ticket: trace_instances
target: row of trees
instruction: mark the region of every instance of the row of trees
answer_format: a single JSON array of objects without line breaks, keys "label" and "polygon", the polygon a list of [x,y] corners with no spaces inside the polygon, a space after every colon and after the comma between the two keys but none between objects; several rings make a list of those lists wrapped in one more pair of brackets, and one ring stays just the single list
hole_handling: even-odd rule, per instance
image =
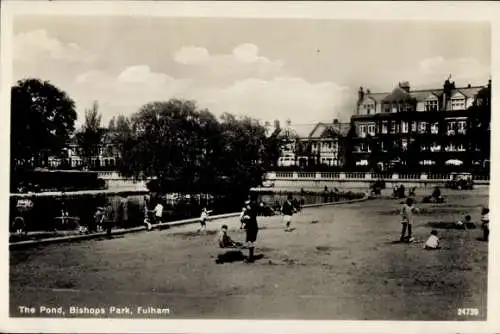
[{"label": "row of trees", "polygon": [[74,135],[85,165],[90,166],[92,157],[96,156],[101,145],[105,142],[111,142],[119,152],[118,168],[122,175],[136,178],[155,177],[154,185],[162,190],[178,192],[201,192],[246,193],[251,186],[260,184],[263,171],[279,157],[279,146],[276,140],[266,136],[265,129],[257,120],[247,117],[237,117],[227,113],[218,118],[207,110],[199,108],[194,101],[174,99],[164,102],[154,102],[146,104],[135,114],[129,118],[122,116],[112,119],[107,128],[102,126],[102,118],[97,102],[85,112],[85,118],[82,127],[75,131],[76,112],[74,102],[66,93],[49,83],[34,79],[27,79],[18,82],[12,89],[12,130],[11,153],[12,170],[29,167],[44,165],[49,156],[60,156]]}]

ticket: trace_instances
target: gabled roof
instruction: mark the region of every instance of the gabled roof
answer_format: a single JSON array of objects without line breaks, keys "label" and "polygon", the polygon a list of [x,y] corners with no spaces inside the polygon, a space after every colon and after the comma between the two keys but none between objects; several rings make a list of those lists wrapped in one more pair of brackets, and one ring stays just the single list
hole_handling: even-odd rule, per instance
[{"label": "gabled roof", "polygon": [[465,94],[462,93],[458,90],[454,90],[451,95],[450,98],[464,98],[466,97]]},{"label": "gabled roof", "polygon": [[455,90],[458,91],[464,95],[468,98],[472,98],[476,96],[480,90],[484,88],[483,86],[478,86],[474,87],[471,87],[459,88]]},{"label": "gabled roof", "polygon": [[321,122],[319,124],[318,122],[312,131],[309,136],[313,138],[318,138],[322,137],[326,130],[328,130],[328,125],[325,124]]},{"label": "gabled roof", "polygon": [[[441,98],[443,94],[443,88],[436,89],[410,90],[410,93],[408,93],[403,89],[397,86],[392,92],[378,93],[372,93],[366,94],[365,99],[370,98],[374,100],[379,103],[386,102],[401,101],[401,100],[409,97],[418,101],[425,101],[431,94],[436,96],[437,98]],[[456,94],[454,93],[459,92],[468,98],[472,98],[476,96],[480,90],[484,88],[484,86],[476,86],[470,87],[460,87],[452,90],[451,95]]]}]

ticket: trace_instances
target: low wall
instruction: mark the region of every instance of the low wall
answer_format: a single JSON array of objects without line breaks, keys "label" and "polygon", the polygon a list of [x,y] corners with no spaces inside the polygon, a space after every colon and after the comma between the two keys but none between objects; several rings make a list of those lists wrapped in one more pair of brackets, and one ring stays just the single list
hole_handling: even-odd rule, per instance
[{"label": "low wall", "polygon": [[[438,186],[443,187],[449,179],[449,174],[432,174],[420,173],[414,174],[380,173],[355,173],[343,172],[339,173],[323,172],[267,172],[265,176],[265,182],[271,186],[276,188],[291,189],[314,189],[327,187],[330,188],[364,189],[368,188],[370,184],[376,180],[384,180],[387,188],[391,188],[397,185],[403,184],[406,188],[416,187],[417,188],[432,188]],[[473,176],[474,185],[489,185],[489,177]]]},{"label": "low wall", "polygon": [[[296,180],[285,180],[275,179],[273,187],[277,188],[292,189],[298,189],[302,188],[307,189],[315,189],[319,188],[322,189],[326,186],[329,188],[350,189],[362,189],[369,188],[370,183],[374,180]],[[397,185],[403,184],[407,188],[415,187],[418,188],[432,188],[438,186],[443,187],[446,181],[432,180],[386,180],[386,188],[391,188]]]}]

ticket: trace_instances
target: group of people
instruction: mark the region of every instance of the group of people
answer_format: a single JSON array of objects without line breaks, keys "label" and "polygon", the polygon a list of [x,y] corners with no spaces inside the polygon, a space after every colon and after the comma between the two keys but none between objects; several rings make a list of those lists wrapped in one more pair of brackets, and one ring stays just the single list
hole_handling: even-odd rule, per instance
[{"label": "group of people", "polygon": [[[415,240],[412,234],[412,229],[414,217],[419,211],[414,204],[414,200],[411,198],[407,198],[406,202],[402,206],[400,211],[402,228],[400,238],[400,242],[414,242]],[[481,226],[483,233],[483,240],[488,241],[489,237],[489,208],[482,208],[481,213]],[[440,244],[437,230],[432,230],[424,245],[424,249],[440,249]],[[457,227],[466,229],[471,223],[471,215],[466,215],[465,217],[457,222]]]},{"label": "group of people", "polygon": [[[257,217],[259,213],[259,206],[257,203],[257,195],[252,193],[246,202],[240,214],[240,229],[245,230],[245,242],[247,245],[249,251],[248,256],[245,261],[248,262],[254,262],[254,256],[255,242],[256,242],[259,229],[257,221]],[[283,220],[286,232],[291,231],[292,215],[298,211],[297,207],[293,204],[293,195],[288,195],[286,200],[280,210],[283,216]],[[218,243],[220,248],[231,248],[243,246],[243,243],[232,240],[228,233],[228,226],[223,224],[218,236]]]}]

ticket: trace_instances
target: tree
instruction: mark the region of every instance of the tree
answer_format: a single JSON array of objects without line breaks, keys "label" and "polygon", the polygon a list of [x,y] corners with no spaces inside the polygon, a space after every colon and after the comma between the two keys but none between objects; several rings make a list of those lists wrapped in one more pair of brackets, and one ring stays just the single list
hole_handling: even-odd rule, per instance
[{"label": "tree", "polygon": [[91,168],[92,157],[98,156],[103,137],[105,131],[101,126],[102,115],[98,112],[98,104],[95,100],[91,109],[85,110],[85,121],[80,130],[76,135],[77,142],[80,148],[80,152],[86,166]]},{"label": "tree", "polygon": [[74,130],[74,124],[77,117],[74,101],[63,91],[48,82],[37,79],[26,79],[18,81],[16,85],[11,88],[11,158],[12,170],[19,168],[46,165],[48,157],[52,155],[58,156],[69,141],[70,136]]},{"label": "tree", "polygon": [[120,170],[123,175],[137,177],[155,177],[157,186],[164,192],[231,194],[231,199],[241,201],[241,197],[247,195],[250,187],[261,184],[264,166],[270,164],[269,158],[277,155],[268,148],[265,128],[252,118],[238,118],[230,114],[224,114],[218,119],[207,110],[198,108],[194,101],[173,99],[166,102],[155,102],[146,104],[131,119],[131,134],[125,142]]}]

